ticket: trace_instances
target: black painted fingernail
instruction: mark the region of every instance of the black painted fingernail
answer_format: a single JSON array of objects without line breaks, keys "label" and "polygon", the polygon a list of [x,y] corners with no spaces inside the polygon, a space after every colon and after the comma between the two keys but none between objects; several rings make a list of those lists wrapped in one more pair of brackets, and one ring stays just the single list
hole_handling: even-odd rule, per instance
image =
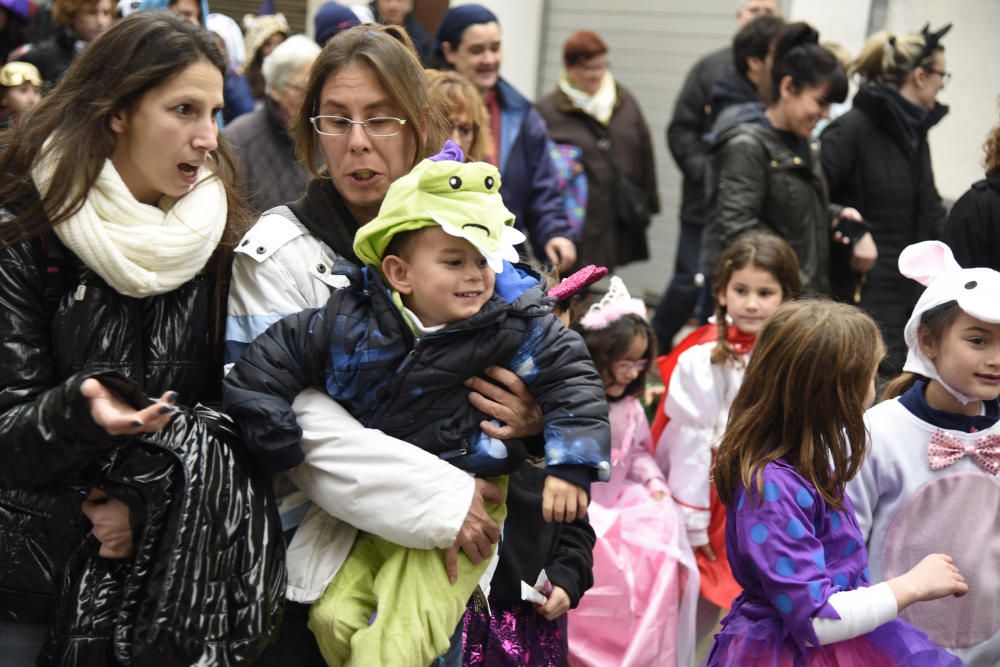
[{"label": "black painted fingernail", "polygon": [[143,425],[143,421],[135,420],[131,422],[132,427],[140,427]]},{"label": "black painted fingernail", "polygon": [[172,403],[176,402],[178,398],[178,396],[177,392],[171,391],[167,396],[167,401],[168,401]]},{"label": "black painted fingernail", "polygon": [[169,406],[168,406],[161,406],[158,411],[161,415],[176,411],[173,407]]}]

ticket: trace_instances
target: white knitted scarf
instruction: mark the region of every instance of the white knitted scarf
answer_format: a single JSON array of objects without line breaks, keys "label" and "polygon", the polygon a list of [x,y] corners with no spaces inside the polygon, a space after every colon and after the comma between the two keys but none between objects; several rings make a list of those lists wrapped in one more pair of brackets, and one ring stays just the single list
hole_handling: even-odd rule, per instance
[{"label": "white knitted scarf", "polygon": [[616,86],[611,72],[606,70],[598,89],[594,95],[590,95],[574,87],[569,81],[565,72],[560,76],[559,88],[570,100],[575,107],[592,117],[603,125],[608,125],[612,116],[617,99]]},{"label": "white knitted scarf", "polygon": [[[54,231],[63,244],[119,293],[138,298],[166,293],[189,281],[202,270],[217,246],[224,230],[228,214],[226,194],[222,183],[204,166],[199,172],[199,180],[189,193],[176,200],[164,196],[158,206],[141,203],[133,196],[109,158],[105,163],[83,206],[76,214],[54,227]],[[48,191],[58,157],[57,151],[43,151],[43,157],[31,171],[37,189],[43,196]]]}]

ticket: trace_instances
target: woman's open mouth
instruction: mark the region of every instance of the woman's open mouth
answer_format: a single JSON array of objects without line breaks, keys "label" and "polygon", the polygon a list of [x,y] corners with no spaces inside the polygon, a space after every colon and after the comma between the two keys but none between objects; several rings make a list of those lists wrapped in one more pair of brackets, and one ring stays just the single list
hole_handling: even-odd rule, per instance
[{"label": "woman's open mouth", "polygon": [[184,181],[190,184],[194,184],[198,175],[199,166],[190,163],[182,162],[177,165],[178,168]]}]

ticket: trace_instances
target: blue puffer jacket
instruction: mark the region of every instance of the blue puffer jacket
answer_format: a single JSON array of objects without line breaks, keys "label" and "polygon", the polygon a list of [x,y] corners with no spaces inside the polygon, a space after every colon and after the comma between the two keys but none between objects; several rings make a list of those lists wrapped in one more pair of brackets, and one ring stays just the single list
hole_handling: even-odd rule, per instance
[{"label": "blue puffer jacket", "polygon": [[544,119],[526,98],[501,78],[495,88],[500,108],[500,125],[499,168],[502,179],[501,195],[505,206],[514,214],[518,228],[527,234],[536,257],[545,259],[544,246],[553,237],[567,237],[575,242],[579,241],[566,219],[555,166],[550,156],[550,140]]},{"label": "blue puffer jacket", "polygon": [[[486,438],[478,424],[489,417],[469,404],[463,381],[494,364],[509,368],[521,377],[543,412],[546,470],[586,488],[593,479],[607,479],[610,433],[603,383],[581,338],[554,318],[533,279],[529,289],[510,285],[510,277],[478,314],[416,339],[377,272],[342,261],[334,269],[350,279],[350,287],[334,290],[326,306],[286,317],[256,338],[224,380],[224,407],[257,452],[257,460],[274,472],[296,466],[304,457],[299,445],[302,434],[289,404],[307,386],[322,386],[367,427],[376,428],[448,460],[461,469],[486,477],[514,470],[524,458],[523,445]],[[520,275],[509,264],[503,274]]]}]

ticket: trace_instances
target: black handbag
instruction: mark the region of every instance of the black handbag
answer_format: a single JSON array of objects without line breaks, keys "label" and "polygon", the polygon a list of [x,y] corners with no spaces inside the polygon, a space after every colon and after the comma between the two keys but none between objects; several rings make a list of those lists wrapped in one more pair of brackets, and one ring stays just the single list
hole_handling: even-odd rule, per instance
[{"label": "black handbag", "polygon": [[643,231],[648,227],[651,221],[652,214],[647,193],[630,178],[621,167],[613,153],[613,141],[606,129],[588,117],[587,124],[596,139],[596,146],[605,156],[615,176],[615,196],[617,220],[621,228],[630,230]]}]

